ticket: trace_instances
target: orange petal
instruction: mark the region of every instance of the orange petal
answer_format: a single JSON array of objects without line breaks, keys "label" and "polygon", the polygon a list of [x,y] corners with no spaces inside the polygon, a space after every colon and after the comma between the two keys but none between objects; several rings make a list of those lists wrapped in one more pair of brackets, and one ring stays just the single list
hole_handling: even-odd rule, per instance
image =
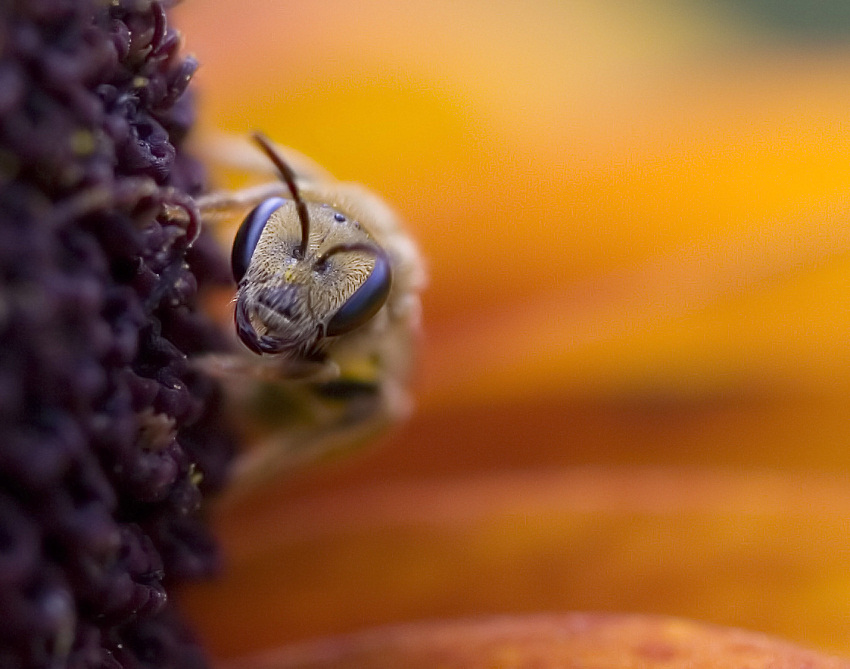
[{"label": "orange petal", "polygon": [[758,629],[801,642],[849,652],[850,588],[845,558],[849,550],[850,492],[844,477],[698,471],[684,468],[644,469],[631,467],[495,474],[459,478],[453,481],[342,486],[323,492],[273,491],[220,511],[217,522],[230,562],[219,582],[186,590],[184,601],[216,657],[232,657],[297,640],[396,622],[494,613],[563,610],[620,610],[666,613]]},{"label": "orange petal", "polygon": [[308,152],[341,178],[364,181],[399,207],[425,248],[432,276],[425,306],[427,337],[422,394],[425,403],[509,401],[559,390],[571,394],[725,394],[741,387],[846,391],[845,377],[835,374],[850,362],[844,335],[849,325],[842,292],[849,276],[846,184],[850,183],[846,111],[850,106],[846,53],[781,51],[741,32],[738,16],[622,6],[616,3],[508,3],[495,12],[485,2],[446,3],[378,1],[367,6],[343,1],[282,7],[258,0],[234,3],[212,0],[201,9],[189,2],[177,8],[189,44],[206,64],[199,74],[205,127],[240,133],[260,126],[275,138]]},{"label": "orange petal", "polygon": [[324,639],[225,664],[222,669],[431,669],[491,669],[495,667],[532,667],[543,669],[582,667],[589,669],[623,669],[630,667],[677,669],[711,668],[716,669],[739,669],[744,666],[753,669],[847,669],[850,661],[821,654],[768,637],[739,630],[703,625],[675,618],[574,613],[530,616],[412,625],[378,629],[354,635]]}]

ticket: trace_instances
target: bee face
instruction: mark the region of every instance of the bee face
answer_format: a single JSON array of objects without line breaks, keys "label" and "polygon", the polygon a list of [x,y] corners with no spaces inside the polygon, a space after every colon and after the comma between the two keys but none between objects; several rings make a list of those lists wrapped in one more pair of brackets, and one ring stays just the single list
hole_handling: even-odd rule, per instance
[{"label": "bee face", "polygon": [[293,201],[277,197],[262,202],[247,216],[238,233],[233,247],[232,266],[239,288],[236,298],[235,320],[239,337],[248,348],[259,354],[274,354],[310,360],[321,359],[330,338],[344,335],[370,319],[384,305],[391,286],[391,272],[388,258],[356,221],[350,219],[328,204],[301,202],[296,188]]}]

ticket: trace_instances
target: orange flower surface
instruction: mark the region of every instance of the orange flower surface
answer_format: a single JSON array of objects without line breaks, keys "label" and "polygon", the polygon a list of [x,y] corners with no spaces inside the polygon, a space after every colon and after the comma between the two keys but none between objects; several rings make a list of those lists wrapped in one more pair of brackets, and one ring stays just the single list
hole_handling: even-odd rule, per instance
[{"label": "orange flower surface", "polygon": [[850,421],[847,414],[850,385],[850,50],[845,42],[772,31],[734,3],[510,0],[505,2],[195,0],[176,7],[174,19],[203,65],[196,79],[202,100],[198,148],[217,133],[245,134],[254,128],[311,156],[341,179],[363,182],[399,209],[425,251],[430,275],[415,416],[369,451],[276,482],[214,512],[230,565],[220,580],[183,592],[186,605],[216,657],[229,658],[307,638],[420,619],[568,610],[634,611],[687,617],[768,632],[827,651],[850,653]]}]

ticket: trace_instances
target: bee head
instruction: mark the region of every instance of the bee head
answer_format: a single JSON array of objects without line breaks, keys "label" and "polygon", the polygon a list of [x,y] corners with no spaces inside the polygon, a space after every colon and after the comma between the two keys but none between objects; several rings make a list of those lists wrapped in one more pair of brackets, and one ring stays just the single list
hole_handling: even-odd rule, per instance
[{"label": "bee head", "polygon": [[[233,274],[239,286],[236,301],[235,320],[237,335],[247,347],[258,354],[279,354],[307,358],[321,357],[321,349],[326,339],[347,334],[370,320],[386,302],[392,282],[391,262],[385,251],[373,243],[363,230],[327,204],[307,203],[302,199],[293,171],[264,136],[258,133],[253,137],[279,171],[292,196],[292,201],[277,196],[263,201],[246,218],[235,237],[231,258]],[[298,223],[296,228],[292,215],[293,203]]]}]

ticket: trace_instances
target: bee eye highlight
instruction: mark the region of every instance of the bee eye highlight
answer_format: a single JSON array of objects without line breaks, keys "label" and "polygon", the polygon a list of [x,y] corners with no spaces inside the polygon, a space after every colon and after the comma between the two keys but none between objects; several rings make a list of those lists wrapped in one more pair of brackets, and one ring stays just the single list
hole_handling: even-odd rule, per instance
[{"label": "bee eye highlight", "polygon": [[335,336],[344,334],[358,327],[369,320],[384,304],[388,296],[392,282],[392,276],[389,259],[384,252],[377,252],[374,265],[372,271],[366,280],[339,309],[327,324],[326,331],[326,336]]},{"label": "bee eye highlight", "polygon": [[241,225],[234,239],[231,256],[231,266],[234,279],[239,284],[246,272],[263,230],[271,215],[285,203],[285,199],[278,197],[273,197],[262,202],[249,213]]}]

